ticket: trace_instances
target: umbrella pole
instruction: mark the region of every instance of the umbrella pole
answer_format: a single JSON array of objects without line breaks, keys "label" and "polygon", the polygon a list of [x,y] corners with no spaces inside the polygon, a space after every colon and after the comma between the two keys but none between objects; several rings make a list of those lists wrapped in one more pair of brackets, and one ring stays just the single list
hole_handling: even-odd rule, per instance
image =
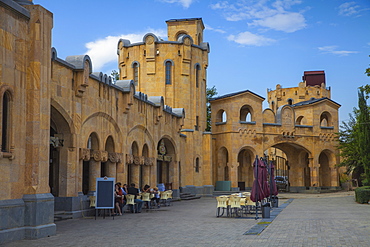
[{"label": "umbrella pole", "polygon": [[[256,214],[255,218],[257,221],[258,217],[258,199],[259,201],[258,192],[258,185],[256,187],[256,194],[255,196],[256,200],[255,204],[256,202]],[[255,169],[257,170],[255,172],[256,176],[256,180],[258,184],[258,155],[257,157],[256,155],[255,165]]]},{"label": "umbrella pole", "polygon": [[273,161],[270,161],[270,165],[268,165],[268,172],[270,177],[269,178],[270,182],[269,186],[270,184],[269,188],[270,186],[270,201],[272,204],[272,191],[273,193],[272,188],[272,181],[273,183],[272,178],[272,176],[271,171],[272,173],[271,166],[271,162]]}]

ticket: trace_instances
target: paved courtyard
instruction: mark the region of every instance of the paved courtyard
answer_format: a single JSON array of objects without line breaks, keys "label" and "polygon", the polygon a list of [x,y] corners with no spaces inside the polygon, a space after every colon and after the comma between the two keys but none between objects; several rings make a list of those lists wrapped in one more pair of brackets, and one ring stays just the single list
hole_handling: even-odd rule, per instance
[{"label": "paved courtyard", "polygon": [[343,192],[331,194],[279,194],[279,205],[281,210],[275,218],[270,218],[271,223],[267,224],[265,229],[257,235],[244,235],[251,229],[264,224],[268,219],[259,218],[255,220],[254,216],[239,218],[216,217],[216,199],[209,197],[196,200],[174,202],[172,206],[148,211],[144,210],[141,214],[126,213],[122,216],[101,218],[83,218],[56,222],[57,228],[57,235],[35,240],[24,240],[7,244],[8,247],[19,246],[31,247],[36,246],[155,246],[280,246],[333,246],[370,246],[370,204],[357,204],[354,200],[354,192]]}]

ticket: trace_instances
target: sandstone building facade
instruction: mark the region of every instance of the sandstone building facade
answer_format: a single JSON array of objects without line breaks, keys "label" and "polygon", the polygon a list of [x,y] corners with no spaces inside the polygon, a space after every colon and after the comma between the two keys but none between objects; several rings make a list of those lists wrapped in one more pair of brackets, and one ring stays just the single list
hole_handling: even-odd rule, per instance
[{"label": "sandstone building facade", "polygon": [[132,43],[128,40],[117,40],[118,65],[120,77],[115,83],[111,77],[99,72],[92,71],[93,63],[88,55],[70,56],[63,60],[58,57],[56,49],[51,47],[53,16],[48,10],[27,0],[0,0],[0,107],[1,125],[0,186],[0,243],[26,238],[38,238],[55,234],[54,211],[62,211],[76,217],[89,211],[89,198],[95,191],[95,178],[100,177],[112,177],[123,183],[134,183],[139,186],[163,183],[174,191],[174,196],[179,198],[180,190],[206,196],[212,194],[217,181],[231,181],[231,190],[249,189],[253,181],[252,163],[254,158],[266,154],[277,160],[277,152],[285,160],[280,169],[288,172],[292,191],[338,189],[338,172],[335,166],[338,162],[335,134],[338,130],[338,109],[340,105],[330,99],[330,89],[325,87],[325,81],[310,80],[310,72],[296,88],[283,88],[279,85],[268,93],[269,109],[261,109],[264,98],[248,90],[217,97],[211,100],[212,118],[212,132],[205,132],[207,118],[206,97],[209,44],[203,41],[204,24],[201,18],[167,20],[168,40],[163,40],[151,33],[144,36],[142,42]]}]

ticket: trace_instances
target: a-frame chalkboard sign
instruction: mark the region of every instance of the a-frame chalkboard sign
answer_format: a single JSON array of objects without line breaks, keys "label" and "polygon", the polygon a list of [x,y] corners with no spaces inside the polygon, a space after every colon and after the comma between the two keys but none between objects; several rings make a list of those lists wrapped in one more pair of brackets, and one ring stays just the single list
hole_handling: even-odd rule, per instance
[{"label": "a-frame chalkboard sign", "polygon": [[96,208],[95,217],[96,220],[97,210],[102,209],[104,209],[104,217],[105,215],[105,209],[113,209],[114,207],[114,202],[115,178],[111,178],[106,177],[102,178],[96,178],[96,205],[95,210]]}]

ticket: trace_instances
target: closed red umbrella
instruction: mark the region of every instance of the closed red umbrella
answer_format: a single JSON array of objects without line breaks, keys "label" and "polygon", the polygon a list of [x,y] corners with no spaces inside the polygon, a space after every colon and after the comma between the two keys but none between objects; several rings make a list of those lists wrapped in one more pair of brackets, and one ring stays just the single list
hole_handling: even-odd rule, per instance
[{"label": "closed red umbrella", "polygon": [[263,198],[269,197],[270,195],[270,187],[268,179],[268,175],[267,164],[265,160],[260,160],[261,164],[261,171],[262,175],[261,177],[262,189],[264,197]]},{"label": "closed red umbrella", "polygon": [[271,169],[270,176],[270,195],[272,195],[277,196],[278,194],[278,190],[276,184],[274,171],[275,169],[274,163],[272,160],[270,163],[270,171]]},{"label": "closed red umbrella", "polygon": [[262,181],[263,177],[263,170],[262,172],[263,166],[263,162],[257,158],[259,157],[257,156],[253,164],[254,170],[254,176],[255,178],[252,187],[251,195],[250,198],[253,202],[262,201],[263,197],[264,199],[265,197],[264,191],[262,186],[263,185]]}]

